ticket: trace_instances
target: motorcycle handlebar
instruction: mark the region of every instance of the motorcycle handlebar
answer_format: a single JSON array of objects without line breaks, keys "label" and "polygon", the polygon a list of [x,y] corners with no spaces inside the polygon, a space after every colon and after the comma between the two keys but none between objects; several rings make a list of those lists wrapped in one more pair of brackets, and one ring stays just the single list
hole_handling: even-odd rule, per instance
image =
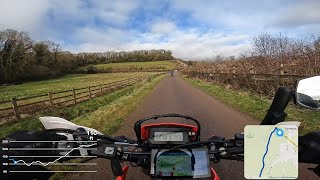
[{"label": "motorcycle handlebar", "polygon": [[[209,153],[209,158],[211,154],[212,155],[213,155],[219,159],[239,160],[243,160],[244,147],[244,143],[239,143],[243,145],[237,145],[237,143],[234,143],[235,139],[231,139],[227,140],[213,140],[198,142],[191,143],[181,146],[177,146],[177,148],[172,148],[175,149],[180,149],[193,147],[197,148],[198,147],[208,147]],[[138,160],[149,159],[151,154],[150,152],[140,152],[129,151],[125,152],[119,152],[120,154],[120,160],[123,161],[130,161],[136,163],[140,161]],[[105,143],[109,143],[121,145],[129,145],[138,147],[142,147],[135,143],[138,141],[132,140],[124,136],[113,137],[114,142],[107,142]],[[314,160],[303,161],[300,157],[298,162],[303,162],[314,163]],[[300,146],[299,147],[299,157],[302,154],[300,148],[302,149],[304,147]],[[215,146],[214,150],[211,149],[212,145],[214,145]],[[235,141],[239,142],[239,138]],[[215,159],[209,159],[212,160],[217,160]]]},{"label": "motorcycle handlebar", "polygon": [[227,153],[232,155],[235,154],[240,154],[244,153],[244,147],[242,146],[238,147],[231,147],[226,150]]},{"label": "motorcycle handlebar", "polygon": [[[242,158],[232,156],[234,155],[243,154],[244,147],[242,146],[236,146],[233,142],[232,144],[233,139],[229,140],[227,140],[221,141],[220,140],[214,141],[205,141],[192,143],[188,144],[192,147],[208,147],[209,153],[209,158],[212,154],[220,159],[241,160],[243,160],[244,159]],[[147,160],[145,159],[150,159],[151,153],[149,152],[144,152],[124,151],[119,151],[120,157],[120,161],[128,161],[139,164],[139,162],[144,162]],[[116,144],[119,143],[128,142],[126,137],[125,136],[121,136],[121,138],[116,137],[115,139],[122,140],[114,143]],[[212,151],[210,149],[210,144],[212,145],[213,144],[217,145],[217,149],[216,149]],[[185,147],[180,147],[176,149],[188,148],[187,147],[187,146]],[[226,156],[222,156],[219,154],[224,154],[222,153],[226,153]],[[224,147],[224,150],[219,150],[220,147]],[[132,142],[135,143],[136,141]],[[172,148],[175,149],[177,148]]]},{"label": "motorcycle handlebar", "polygon": [[265,117],[261,123],[260,125],[274,125],[285,120],[286,114],[284,111],[287,106],[287,105],[292,98],[293,94],[293,91],[287,87],[279,87],[277,91],[274,98],[272,103]]},{"label": "motorcycle handlebar", "polygon": [[[140,162],[146,162],[145,160],[150,158],[151,154],[150,152],[136,152],[126,151],[128,152],[123,152],[121,156],[121,161],[127,161],[132,162],[137,164]],[[236,160],[243,160],[243,156],[231,156],[233,155],[242,154],[243,152],[243,147],[241,152],[241,148],[234,148],[232,151],[231,150],[227,156],[220,156],[221,159]],[[212,155],[220,155],[218,154],[222,152],[215,151],[217,152],[209,152],[209,159],[211,156]],[[210,162],[211,161],[215,161],[215,159],[210,159]]]},{"label": "motorcycle handlebar", "polygon": [[270,107],[270,111],[275,112],[283,112],[285,109],[288,103],[291,99],[293,94],[291,89],[287,87],[280,87],[277,91],[275,95],[274,99],[271,106]]}]

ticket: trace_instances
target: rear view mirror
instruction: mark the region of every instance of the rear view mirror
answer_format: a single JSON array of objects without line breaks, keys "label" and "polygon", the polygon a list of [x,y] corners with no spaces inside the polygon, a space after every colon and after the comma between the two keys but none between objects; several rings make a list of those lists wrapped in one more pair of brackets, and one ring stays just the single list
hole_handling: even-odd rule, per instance
[{"label": "rear view mirror", "polygon": [[314,110],[320,110],[320,76],[315,76],[309,78],[303,79],[299,81],[296,90],[296,103],[301,106]]}]

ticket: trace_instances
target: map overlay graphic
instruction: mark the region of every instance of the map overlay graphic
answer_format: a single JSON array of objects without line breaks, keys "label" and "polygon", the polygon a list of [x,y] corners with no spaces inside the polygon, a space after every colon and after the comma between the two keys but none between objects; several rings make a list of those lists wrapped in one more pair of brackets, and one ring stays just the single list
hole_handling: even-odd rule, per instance
[{"label": "map overlay graphic", "polygon": [[266,125],[262,126],[258,125],[249,125],[245,127],[244,135],[245,133],[245,145],[244,172],[245,178],[250,179],[296,179],[298,176],[298,127],[294,125]]}]

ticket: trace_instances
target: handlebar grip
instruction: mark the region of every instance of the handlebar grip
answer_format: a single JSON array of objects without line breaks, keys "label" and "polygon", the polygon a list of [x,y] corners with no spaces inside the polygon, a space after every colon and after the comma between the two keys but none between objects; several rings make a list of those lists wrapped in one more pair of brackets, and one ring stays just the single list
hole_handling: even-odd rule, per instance
[{"label": "handlebar grip", "polygon": [[320,132],[312,132],[303,136],[299,136],[298,140],[299,144],[299,162],[310,163],[316,164],[320,164]]},{"label": "handlebar grip", "polygon": [[284,111],[287,106],[293,95],[293,91],[287,87],[279,87],[277,91],[274,98],[272,103],[265,117],[261,123],[261,125],[273,125],[283,121],[286,115],[284,112]]},{"label": "handlebar grip", "polygon": [[112,171],[115,176],[122,176],[123,174],[122,168],[120,162],[119,158],[120,157],[116,156],[112,158],[111,159],[111,165]]},{"label": "handlebar grip", "polygon": [[240,147],[231,147],[226,150],[228,154],[232,154],[230,155],[235,154],[239,154],[244,153],[244,147],[242,146]]},{"label": "handlebar grip", "polygon": [[289,101],[291,100],[293,93],[291,89],[287,87],[279,87],[277,91],[274,98],[271,106],[269,110],[272,112],[283,112],[285,109]]}]

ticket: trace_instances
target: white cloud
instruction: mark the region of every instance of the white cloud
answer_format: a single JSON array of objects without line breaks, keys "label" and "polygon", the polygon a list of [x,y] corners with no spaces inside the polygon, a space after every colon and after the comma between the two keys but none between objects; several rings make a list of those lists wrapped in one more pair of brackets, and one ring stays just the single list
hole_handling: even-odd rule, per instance
[{"label": "white cloud", "polygon": [[279,10],[280,12],[276,13],[273,17],[269,24],[269,26],[273,26],[285,28],[308,28],[309,25],[312,29],[313,28],[320,25],[320,1],[308,0],[304,1],[300,1],[299,3],[284,7]]},{"label": "white cloud", "polygon": [[[175,57],[186,59],[200,60],[210,58],[217,54],[221,54],[227,56],[238,55],[246,50],[251,46],[249,40],[247,42],[248,36],[244,34],[224,34],[213,32],[214,31],[202,32],[198,29],[182,30],[176,29],[167,35],[163,36],[162,32],[155,33],[153,30],[149,33],[128,32],[115,29],[110,29],[105,32],[94,31],[89,28],[86,28],[79,31],[79,35],[86,34],[88,38],[84,40],[83,44],[68,47],[68,49],[74,52],[86,51],[89,52],[94,52],[112,50],[121,51],[126,50],[128,51],[142,49],[165,49],[172,50]],[[138,39],[129,41],[125,41],[125,39],[121,39],[121,37],[130,36],[134,34],[137,34]],[[140,42],[139,38],[145,36],[144,42]],[[159,41],[160,37],[165,37],[166,41]],[[114,36],[109,36],[110,32]]]},{"label": "white cloud", "polygon": [[[90,1],[74,0],[65,0],[67,1],[59,0],[3,0],[0,5],[0,30],[10,28],[29,32],[33,38],[44,38],[45,34],[55,36],[56,32],[63,33],[58,29],[51,30],[50,26],[63,29],[79,22],[87,24],[94,25],[95,18],[100,18],[101,23],[106,22],[116,25],[122,25],[130,19],[130,14],[134,9],[138,7],[138,2],[133,0],[129,1],[120,0],[114,1],[109,0],[107,1],[94,0]],[[73,30],[74,26],[69,28]],[[56,24],[50,24],[52,23],[58,23]]]},{"label": "white cloud", "polygon": [[204,59],[212,57],[215,55],[220,54],[227,56],[238,55],[245,50],[250,46],[250,42],[247,42],[248,36],[244,34],[230,34],[224,35],[220,33],[216,33],[211,31],[205,33],[195,30],[190,31],[177,31],[173,33],[169,42],[167,45],[171,48],[176,56],[181,58],[190,59]]},{"label": "white cloud", "polygon": [[93,28],[87,27],[76,29],[73,35],[73,37],[80,41],[80,42],[84,42],[99,43],[104,42],[108,43],[119,42],[119,43],[123,41],[121,40],[127,36],[127,32],[123,31],[124,30],[114,28],[102,29],[101,30]]},{"label": "white cloud", "polygon": [[0,30],[8,29],[15,29],[19,30],[26,31],[32,34],[36,34],[36,31],[40,29],[41,27],[41,23],[45,15],[45,14],[49,7],[49,2],[46,0],[29,0],[25,1],[17,0],[9,0],[5,1],[1,1],[0,6]]},{"label": "white cloud", "polygon": [[175,24],[171,22],[158,22],[152,25],[154,26],[151,27],[151,31],[155,33],[157,33],[166,34],[171,32],[175,30],[176,28]]},{"label": "white cloud", "polygon": [[172,3],[172,7],[177,10],[188,11],[192,18],[198,21],[203,22],[212,26],[216,26],[226,28],[238,28],[240,31],[244,29],[256,28],[250,30],[254,30],[258,28],[261,29],[265,21],[268,21],[268,17],[270,6],[270,2],[261,0],[261,1],[252,0],[236,1],[238,0],[230,1],[232,0],[220,2],[222,1],[204,0],[195,1],[193,0],[173,0]]},{"label": "white cloud", "polygon": [[89,15],[95,15],[100,18],[106,21],[112,21],[113,23],[121,25],[121,24],[126,23],[129,19],[130,21],[130,13],[138,7],[139,3],[138,1],[134,0],[127,1],[123,0],[103,0],[105,1],[97,0],[93,0],[92,2],[91,0],[92,10]]}]

